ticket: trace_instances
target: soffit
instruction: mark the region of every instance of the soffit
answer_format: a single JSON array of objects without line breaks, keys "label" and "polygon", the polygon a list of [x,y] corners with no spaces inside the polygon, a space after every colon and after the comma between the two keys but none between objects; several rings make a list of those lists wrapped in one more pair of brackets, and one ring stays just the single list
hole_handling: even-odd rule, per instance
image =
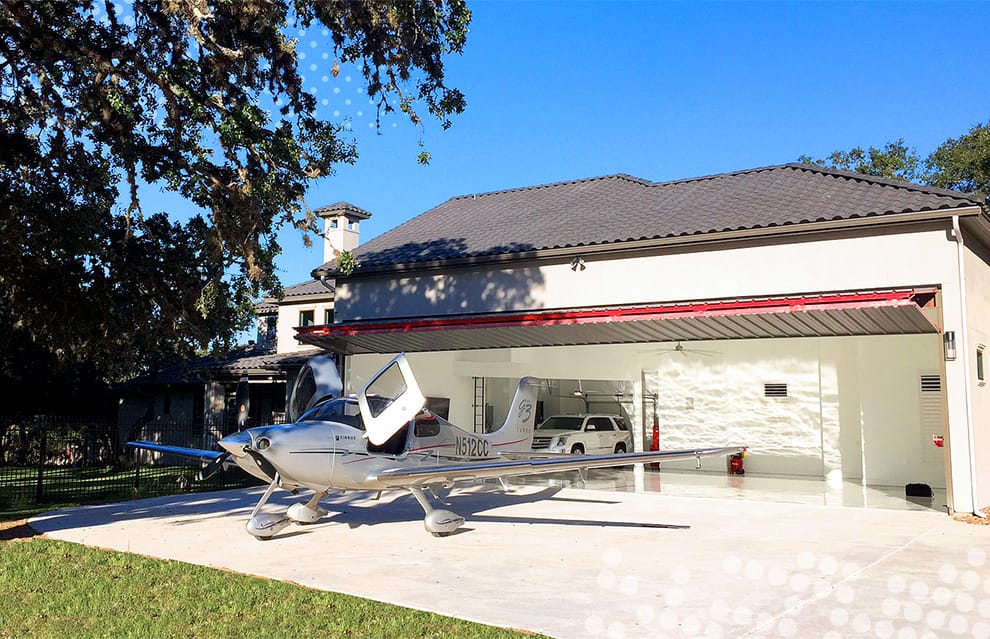
[{"label": "soffit", "polygon": [[936,289],[912,289],[849,293],[724,300],[627,307],[385,321],[367,321],[299,328],[296,339],[330,350],[347,354],[415,352],[580,345],[738,339],[939,333],[930,318]]}]

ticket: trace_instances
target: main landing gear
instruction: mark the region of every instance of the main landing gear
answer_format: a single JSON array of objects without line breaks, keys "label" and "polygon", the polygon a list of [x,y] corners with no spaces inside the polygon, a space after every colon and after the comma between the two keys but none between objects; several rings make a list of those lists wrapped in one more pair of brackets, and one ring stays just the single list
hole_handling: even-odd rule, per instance
[{"label": "main landing gear", "polygon": [[459,515],[450,511],[441,509],[435,509],[420,487],[409,487],[410,491],[424,510],[425,514],[424,525],[427,531],[436,537],[444,537],[450,535],[465,523],[465,519]]}]

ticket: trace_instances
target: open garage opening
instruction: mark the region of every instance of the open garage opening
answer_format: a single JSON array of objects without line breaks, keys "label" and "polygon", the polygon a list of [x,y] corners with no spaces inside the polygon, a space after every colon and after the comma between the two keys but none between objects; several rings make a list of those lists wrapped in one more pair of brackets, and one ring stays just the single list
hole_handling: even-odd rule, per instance
[{"label": "open garage opening", "polygon": [[[870,505],[870,490],[890,499],[904,499],[908,484],[921,484],[933,489],[932,508],[945,504],[946,476],[945,449],[936,445],[946,434],[941,341],[937,334],[666,342],[410,353],[409,357],[426,395],[449,404],[449,417],[454,423],[485,430],[504,419],[516,380],[525,374],[545,380],[537,415],[541,420],[553,414],[607,413],[623,416],[631,426],[634,450],[650,449],[655,421],[661,449],[730,445],[749,446],[744,483],[734,482],[733,491],[750,484],[767,486],[766,481],[805,481],[829,503]],[[703,483],[726,478],[725,459],[705,459],[699,473],[692,462],[665,463],[663,471]],[[359,388],[366,371],[375,370],[385,355],[358,355],[348,358],[350,391]],[[637,489],[650,490],[648,474],[635,480]]]}]

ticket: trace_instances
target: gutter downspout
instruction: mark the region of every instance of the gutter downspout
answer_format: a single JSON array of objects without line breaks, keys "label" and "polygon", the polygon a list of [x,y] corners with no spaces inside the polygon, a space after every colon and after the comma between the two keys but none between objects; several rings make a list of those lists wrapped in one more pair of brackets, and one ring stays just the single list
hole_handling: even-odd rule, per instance
[{"label": "gutter downspout", "polygon": [[968,445],[970,485],[970,496],[974,515],[986,518],[978,506],[976,491],[976,478],[975,439],[973,429],[973,412],[971,392],[969,380],[969,354],[966,285],[964,262],[964,247],[960,224],[958,215],[952,215],[952,222],[953,230],[957,247],[957,265],[961,315],[961,334],[960,347],[964,372],[964,386],[966,425]]}]

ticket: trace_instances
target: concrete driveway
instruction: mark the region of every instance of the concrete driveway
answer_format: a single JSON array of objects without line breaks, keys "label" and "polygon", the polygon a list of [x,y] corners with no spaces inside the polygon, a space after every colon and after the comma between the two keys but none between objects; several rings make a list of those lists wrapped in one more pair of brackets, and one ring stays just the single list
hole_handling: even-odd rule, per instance
[{"label": "concrete driveway", "polygon": [[[499,626],[524,629],[562,638],[581,637],[872,637],[906,639],[929,637],[990,637],[990,526],[966,525],[935,511],[878,510],[722,499],[704,499],[527,485],[502,493],[487,485],[452,492],[452,510],[468,517],[466,527],[448,538],[433,538],[422,527],[422,512],[411,496],[400,492],[386,493],[377,503],[369,493],[350,493],[323,501],[333,512],[320,523],[306,527],[290,526],[274,539],[263,543],[245,533],[245,521],[262,488],[160,498],[52,512],[33,518],[30,526],[52,538],[232,570],[360,596]],[[280,493],[265,508],[272,512],[302,498]]]}]

